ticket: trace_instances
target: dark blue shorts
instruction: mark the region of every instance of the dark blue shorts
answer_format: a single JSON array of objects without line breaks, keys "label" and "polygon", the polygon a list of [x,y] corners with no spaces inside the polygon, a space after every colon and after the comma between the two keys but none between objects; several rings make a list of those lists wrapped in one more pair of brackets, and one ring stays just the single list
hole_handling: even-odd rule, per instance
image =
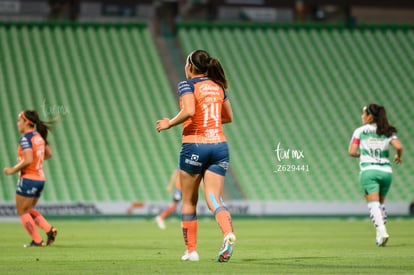
[{"label": "dark blue shorts", "polygon": [[182,144],[180,155],[180,169],[190,174],[203,174],[207,170],[211,171],[220,175],[225,176],[229,166],[229,162],[230,158],[227,142],[220,142],[222,143],[206,144],[186,143]]},{"label": "dark blue shorts", "polygon": [[25,197],[34,197],[39,198],[44,187],[45,181],[40,181],[27,179],[23,178],[19,178],[18,183],[17,182],[16,194],[18,194]]}]

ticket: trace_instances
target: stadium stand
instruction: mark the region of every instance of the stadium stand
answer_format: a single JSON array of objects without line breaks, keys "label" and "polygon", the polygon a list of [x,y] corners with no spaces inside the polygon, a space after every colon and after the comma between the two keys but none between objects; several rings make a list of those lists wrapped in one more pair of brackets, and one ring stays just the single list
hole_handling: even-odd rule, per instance
[{"label": "stadium stand", "polygon": [[[148,29],[145,24],[43,24],[5,23],[0,26],[0,64],[2,115],[1,148],[2,154],[1,167],[15,163],[19,135],[16,126],[18,112],[23,109],[37,109],[43,119],[50,119],[58,115],[64,117],[56,126],[50,139],[54,152],[53,158],[45,164],[47,186],[42,197],[44,201],[130,201],[147,199],[164,200],[168,198],[164,190],[170,174],[176,166],[179,147],[179,128],[166,135],[159,135],[155,129],[155,120],[177,111],[177,104]],[[2,177],[0,201],[13,201],[16,177]]]},{"label": "stadium stand", "polygon": [[[409,125],[414,114],[413,109],[414,33],[412,27],[364,27],[349,29],[339,26],[248,24],[193,24],[178,25],[178,35],[184,56],[196,48],[203,48],[221,59],[230,81],[229,95],[235,112],[235,123],[224,126],[230,142],[231,156],[231,172],[226,195],[231,199],[286,201],[362,201],[358,181],[358,161],[347,156],[348,143],[353,131],[360,123],[361,108],[366,104],[374,101],[387,106],[390,119],[400,130],[399,135],[405,146],[404,166],[395,168],[394,185],[389,197],[390,201],[411,201],[414,194],[414,171],[408,166],[412,162],[410,138],[414,133]],[[2,111],[1,151],[4,156],[0,161],[2,167],[14,162],[19,134],[15,125],[17,113],[24,108],[37,108],[43,117],[63,116],[63,120],[57,124],[50,140],[54,147],[54,158],[46,164],[47,184],[43,197],[43,201],[102,201],[169,200],[164,187],[177,162],[180,131],[179,127],[161,135],[155,132],[155,120],[173,114],[178,110],[174,88],[170,86],[152,38],[146,24],[79,24],[15,23],[0,25],[0,83]],[[14,177],[2,178],[0,200],[8,202],[14,199]],[[276,171],[279,169],[294,169],[299,171]]]}]

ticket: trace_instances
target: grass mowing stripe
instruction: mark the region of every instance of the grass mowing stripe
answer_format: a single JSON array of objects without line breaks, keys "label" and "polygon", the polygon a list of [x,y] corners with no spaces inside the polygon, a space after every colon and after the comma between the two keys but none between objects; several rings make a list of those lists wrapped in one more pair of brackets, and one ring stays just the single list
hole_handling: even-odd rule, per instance
[{"label": "grass mowing stripe", "polygon": [[199,262],[181,262],[180,258],[185,250],[181,234],[180,222],[176,220],[167,220],[167,230],[159,230],[154,221],[142,220],[109,220],[57,221],[53,224],[60,230],[54,246],[42,248],[23,248],[23,243],[30,241],[22,227],[18,222],[1,223],[0,248],[0,274],[168,274],[351,274],[414,274],[414,240],[413,235],[414,219],[393,220],[391,216],[388,223],[390,238],[388,246],[384,248],[375,247],[374,227],[369,220],[321,219],[233,219],[238,241],[230,263],[217,263],[215,259],[222,242],[222,236],[215,221],[211,219],[200,219],[198,242]]}]

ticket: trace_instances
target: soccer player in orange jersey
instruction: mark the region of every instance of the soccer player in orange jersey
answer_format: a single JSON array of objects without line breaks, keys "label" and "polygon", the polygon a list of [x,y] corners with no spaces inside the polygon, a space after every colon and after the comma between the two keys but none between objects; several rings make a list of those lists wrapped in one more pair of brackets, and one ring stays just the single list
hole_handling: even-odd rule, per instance
[{"label": "soccer player in orange jersey", "polygon": [[199,261],[199,256],[196,249],[196,245],[198,224],[196,210],[198,199],[198,191],[201,180],[204,180],[204,192],[206,201],[209,208],[214,214],[217,222],[223,234],[224,241],[217,258],[218,262],[227,262],[231,258],[236,238],[233,231],[231,215],[223,203],[222,196],[224,185],[224,178],[228,168],[230,159],[227,141],[223,131],[222,124],[232,122],[233,116],[231,105],[225,91],[229,86],[219,59],[213,58],[205,50],[197,50],[189,54],[186,61],[185,70],[187,80],[181,82],[178,86],[180,102],[180,110],[174,118],[165,118],[157,121],[157,131],[162,131],[183,123],[182,145],[180,155],[180,179],[182,191],[182,228],[186,249],[182,260]]},{"label": "soccer player in orange jersey", "polygon": [[[17,123],[18,129],[23,135],[20,139],[18,149],[18,162],[15,166],[4,168],[4,174],[9,175],[19,172],[19,178],[16,191],[16,208],[22,224],[32,239],[31,243],[24,247],[37,246],[39,247],[52,244],[55,240],[57,233],[56,228],[52,227],[44,217],[34,208],[40,196],[45,184],[45,178],[43,170],[43,162],[52,156],[51,149],[47,141],[47,135],[50,128],[50,123],[40,120],[38,112],[33,110],[26,110],[19,114]],[[47,233],[47,241],[45,245],[38,231],[37,225]]]}]

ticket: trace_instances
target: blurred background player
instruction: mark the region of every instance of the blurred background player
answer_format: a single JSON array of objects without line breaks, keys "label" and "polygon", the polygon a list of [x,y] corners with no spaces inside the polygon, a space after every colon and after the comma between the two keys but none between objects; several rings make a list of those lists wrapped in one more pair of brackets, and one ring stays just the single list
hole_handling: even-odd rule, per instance
[{"label": "blurred background player", "polygon": [[354,131],[349,147],[349,152],[350,156],[360,158],[360,183],[364,191],[367,204],[370,212],[370,216],[376,229],[376,244],[379,246],[385,246],[389,238],[389,235],[386,229],[386,225],[387,217],[384,202],[392,182],[392,168],[389,159],[389,148],[391,144],[396,150],[394,161],[398,164],[402,163],[402,156],[403,148],[401,143],[397,137],[397,129],[389,124],[387,117],[385,108],[376,104],[370,104],[363,109],[361,118],[363,125]]},{"label": "blurred background player", "polygon": [[204,193],[206,202],[210,210],[214,215],[223,235],[223,243],[216,261],[223,262],[229,261],[233,253],[233,247],[236,241],[233,229],[231,214],[223,203],[222,196],[224,185],[224,179],[229,166],[230,156],[227,141],[223,129],[223,124],[232,122],[233,116],[230,102],[225,91],[229,86],[219,59],[213,58],[205,50],[197,50],[190,53],[186,60],[185,68],[186,80],[179,83],[178,88],[180,103],[180,110],[173,119],[165,118],[157,121],[157,132],[162,131],[183,123],[182,144],[180,154],[180,179],[183,203],[182,210],[182,228],[186,251],[181,259],[185,261],[199,261],[199,256],[196,248],[198,227],[197,212],[196,214],[200,182],[204,180]]},{"label": "blurred background player", "polygon": [[176,211],[177,207],[180,202],[182,198],[182,195],[178,169],[175,169],[170,178],[169,182],[167,186],[167,191],[170,195],[173,191],[173,195],[172,201],[167,208],[160,213],[155,219],[160,229],[165,229],[166,227],[165,223],[165,219],[170,215]]},{"label": "blurred background player", "polygon": [[[4,168],[4,173],[9,176],[19,171],[19,178],[16,191],[16,209],[22,224],[33,241],[24,247],[33,246],[40,246],[50,245],[54,242],[57,235],[57,230],[49,224],[47,220],[34,208],[40,196],[45,184],[45,176],[43,170],[43,162],[52,156],[51,148],[47,141],[47,136],[50,129],[51,122],[44,122],[40,119],[37,111],[31,110],[26,110],[19,113],[17,125],[18,129],[23,135],[20,139],[18,147],[18,162],[15,166]],[[45,245],[38,231],[37,225],[47,233],[47,241]]]},{"label": "blurred background player", "polygon": [[[157,223],[160,229],[164,229],[166,228],[165,221],[166,218],[176,211],[177,208],[182,199],[182,194],[180,182],[179,169],[176,169],[171,176],[169,182],[167,186],[167,192],[171,194],[173,192],[172,202],[169,205],[169,206],[158,215],[156,216],[155,220]],[[201,188],[204,192],[204,185],[202,181],[201,186]],[[175,190],[174,188],[175,185]]]}]

